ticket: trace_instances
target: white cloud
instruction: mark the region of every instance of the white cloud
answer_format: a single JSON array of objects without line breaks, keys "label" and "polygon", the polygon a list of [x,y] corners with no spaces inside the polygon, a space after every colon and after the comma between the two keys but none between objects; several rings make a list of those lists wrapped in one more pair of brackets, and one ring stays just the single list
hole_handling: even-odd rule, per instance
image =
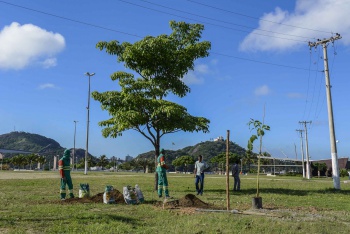
[{"label": "white cloud", "polygon": [[41,89],[56,88],[56,86],[55,85],[50,83],[48,83],[44,84],[39,85],[39,87],[37,88]]},{"label": "white cloud", "polygon": [[204,64],[197,64],[194,69],[194,71],[190,71],[184,76],[183,80],[187,85],[192,84],[201,84],[205,81],[204,80],[202,76],[203,75],[208,74],[210,71],[208,66]]},{"label": "white cloud", "polygon": [[[307,41],[316,41],[313,38],[319,39],[328,38],[332,36],[330,32],[340,33],[343,38],[337,42],[347,45],[350,45],[350,20],[349,22],[350,2],[347,0],[315,0],[311,1],[301,0],[297,0],[295,8],[291,13],[278,7],[277,6],[273,12],[268,13],[261,17],[258,28],[249,34],[240,45],[240,50],[245,51],[282,51],[296,48],[307,45]],[[254,33],[270,35],[275,37],[272,37],[261,36]],[[281,34],[295,35],[300,37],[295,37]],[[267,31],[277,32],[279,33],[268,33]],[[279,24],[272,23],[268,21],[278,22]],[[297,27],[291,27],[286,25],[299,26]],[[288,38],[292,40],[280,39],[282,38]],[[304,28],[312,29],[314,30],[308,30]],[[260,30],[267,30],[265,32]]]},{"label": "white cloud", "polygon": [[305,95],[300,93],[288,93],[287,96],[289,98],[297,99],[304,98],[305,98]]},{"label": "white cloud", "polygon": [[63,36],[57,33],[49,32],[37,26],[30,24],[21,25],[14,21],[12,24],[3,28],[0,32],[0,69],[22,69],[29,65],[38,61],[42,60],[45,62],[39,62],[45,67],[51,66],[56,64],[54,56],[65,48],[65,40]]},{"label": "white cloud", "polygon": [[262,85],[264,86],[261,86],[255,89],[254,94],[257,96],[265,96],[271,93],[271,91],[267,85]]},{"label": "white cloud", "polygon": [[202,84],[203,82],[203,78],[201,78],[193,71],[189,71],[184,77],[183,79],[184,83],[188,84],[186,85],[195,84]]},{"label": "white cloud", "polygon": [[44,68],[48,68],[53,67],[57,65],[57,59],[55,58],[49,58],[44,61],[42,62],[41,63]]},{"label": "white cloud", "polygon": [[196,65],[194,70],[196,70],[194,71],[198,73],[207,74],[209,71],[209,69],[207,65],[203,64],[198,64],[199,65]]},{"label": "white cloud", "polygon": [[209,62],[213,65],[217,65],[218,64],[218,60],[217,59],[213,59]]}]

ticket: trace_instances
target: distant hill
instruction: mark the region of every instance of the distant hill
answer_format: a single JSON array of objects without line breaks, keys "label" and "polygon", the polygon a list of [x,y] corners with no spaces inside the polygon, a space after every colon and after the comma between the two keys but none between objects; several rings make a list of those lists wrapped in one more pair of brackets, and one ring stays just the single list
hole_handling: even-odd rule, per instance
[{"label": "distant hill", "polygon": [[[15,150],[20,150],[33,152],[38,153],[44,155],[51,160],[54,156],[58,155],[62,155],[65,148],[61,146],[58,142],[52,139],[36,134],[23,132],[19,132],[15,131],[7,134],[0,135],[0,149]],[[217,156],[221,153],[226,152],[226,141],[206,141],[197,144],[193,146],[188,146],[182,149],[176,150],[166,150],[166,161],[170,162],[177,158],[181,156],[188,155],[192,156],[196,158],[199,155],[203,155],[204,160],[209,161],[213,157]],[[230,142],[229,147],[229,151],[233,153],[240,155],[245,155],[245,149],[235,143]],[[140,154],[135,158],[147,158],[154,159],[155,151],[151,151],[144,153]],[[76,148],[75,151],[76,158],[79,160],[85,157],[85,149]],[[5,153],[5,157],[10,155]]]},{"label": "distant hill", "polygon": [[[166,162],[170,162],[180,156],[189,155],[197,158],[198,155],[203,155],[203,159],[206,161],[210,161],[211,158],[216,156],[221,153],[226,152],[226,141],[208,141],[202,142],[197,144],[193,146],[189,146],[175,151],[171,150],[165,150],[166,156]],[[240,146],[235,143],[231,142],[229,144],[229,152],[238,154],[239,155],[245,155],[246,150]],[[137,156],[137,158],[154,158],[155,151],[149,151],[151,152],[144,153]]]},{"label": "distant hill", "polygon": [[[22,152],[16,152],[18,151],[38,153],[45,156],[48,160],[53,160],[53,156],[57,155],[62,156],[64,151],[66,148],[61,146],[58,142],[54,140],[38,134],[23,132],[14,131],[10,133],[0,135],[0,149],[6,149],[3,154],[7,157],[11,157],[11,153],[20,154]],[[85,157],[85,149],[75,148],[75,157],[79,160]]]},{"label": "distant hill", "polygon": [[55,155],[60,154],[64,151],[64,148],[60,146],[58,142],[52,139],[36,134],[15,131],[10,133],[0,135],[0,149],[17,150],[28,151],[36,153],[51,154]]}]

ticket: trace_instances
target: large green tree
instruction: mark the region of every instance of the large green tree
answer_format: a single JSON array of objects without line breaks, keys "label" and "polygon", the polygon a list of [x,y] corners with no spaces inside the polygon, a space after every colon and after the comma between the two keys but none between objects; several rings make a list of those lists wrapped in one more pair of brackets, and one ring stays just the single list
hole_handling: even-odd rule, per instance
[{"label": "large green tree", "polygon": [[148,36],[134,43],[113,41],[108,42],[102,41],[96,44],[98,49],[105,50],[108,54],[117,56],[117,61],[123,63],[125,67],[134,72],[117,71],[110,76],[113,81],[118,80],[121,91],[109,91],[101,93],[96,91],[92,93],[92,97],[101,103],[101,108],[109,112],[111,118],[98,123],[103,128],[102,133],[104,137],[110,137],[114,138],[122,135],[123,131],[134,130],[140,133],[153,144],[156,155],[159,155],[161,137],[167,134],[181,131],[190,132],[209,132],[209,120],[203,117],[190,116],[185,107],[165,99],[170,94],[183,97],[190,92],[190,88],[183,82],[183,78],[189,71],[194,69],[194,61],[199,58],[207,57],[211,46],[210,42],[206,41],[199,42],[204,25],[170,21],[172,31],[171,35]]},{"label": "large green tree", "polygon": [[[220,153],[220,154],[212,158],[211,158],[210,162],[213,163],[219,168],[221,173],[223,173],[224,169],[226,166],[226,153]],[[237,155],[239,154],[229,152],[229,164],[232,164],[236,162],[239,162],[242,157],[243,156]]]},{"label": "large green tree", "polygon": [[178,167],[183,166],[185,170],[186,174],[187,172],[187,170],[189,165],[193,165],[195,163],[195,159],[191,156],[187,155],[186,155],[179,157],[172,161],[172,165],[175,165],[173,166]]}]

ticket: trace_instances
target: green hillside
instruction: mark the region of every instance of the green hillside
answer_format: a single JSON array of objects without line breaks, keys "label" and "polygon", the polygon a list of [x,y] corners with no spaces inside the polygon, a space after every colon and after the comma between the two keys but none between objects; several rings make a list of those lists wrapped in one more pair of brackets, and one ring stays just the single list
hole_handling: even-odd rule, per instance
[{"label": "green hillside", "polygon": [[64,148],[60,146],[60,144],[54,140],[37,134],[28,133],[24,132],[19,132],[15,131],[10,133],[0,135],[0,149],[20,150],[33,152],[35,153],[52,154],[54,155],[63,153]]},{"label": "green hillside", "polygon": [[[65,148],[61,146],[58,142],[54,140],[37,134],[22,132],[12,132],[6,134],[0,135],[0,149],[21,150],[39,153],[46,156],[49,159],[57,155],[62,155]],[[205,161],[209,161],[213,157],[217,156],[221,153],[226,152],[226,141],[205,141],[197,144],[193,146],[188,146],[182,149],[176,150],[167,150],[166,148],[167,161],[170,162],[177,158],[185,155],[189,155],[195,157],[199,155],[203,155]],[[245,149],[235,143],[230,142],[229,147],[230,147],[229,151],[236,154],[241,155],[245,155]],[[142,153],[135,158],[145,158],[154,159],[155,151],[148,151],[150,152]],[[85,157],[85,150],[77,148],[74,153],[79,160]],[[9,155],[5,155],[6,157],[11,156]]]},{"label": "green hillside", "polygon": [[[186,155],[188,155],[196,157],[199,155],[203,155],[204,160],[209,161],[213,157],[217,156],[221,153],[226,152],[226,142],[224,141],[205,141],[207,142],[202,142],[197,144],[193,146],[188,146],[182,149],[176,150],[177,151],[164,149],[167,156],[166,161],[170,162],[179,157]],[[231,153],[235,153],[242,156],[245,155],[245,149],[235,143],[231,142],[230,142],[229,146],[229,150]],[[136,158],[148,158],[153,159],[155,154],[155,151],[151,151],[146,153],[141,154]]]},{"label": "green hillside", "polygon": [[[15,131],[10,133],[0,135],[0,149],[13,150],[20,150],[27,151],[40,154],[45,156],[47,160],[53,161],[53,157],[57,155],[62,155],[66,148],[61,146],[58,142],[54,140],[38,134],[29,133],[25,132],[19,132]],[[85,157],[85,149],[75,148],[75,155],[78,161]],[[11,157],[17,154],[5,153],[5,157]]]}]

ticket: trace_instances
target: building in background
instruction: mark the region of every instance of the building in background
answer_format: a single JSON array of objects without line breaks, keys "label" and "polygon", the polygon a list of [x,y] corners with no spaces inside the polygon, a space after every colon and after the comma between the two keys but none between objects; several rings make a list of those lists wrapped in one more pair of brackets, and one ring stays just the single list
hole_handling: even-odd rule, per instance
[{"label": "building in background", "polygon": [[126,156],[125,157],[125,162],[129,162],[133,160],[133,157],[128,155]]},{"label": "building in background", "polygon": [[218,137],[213,139],[214,142],[219,141],[224,141],[224,138],[221,136]]}]

